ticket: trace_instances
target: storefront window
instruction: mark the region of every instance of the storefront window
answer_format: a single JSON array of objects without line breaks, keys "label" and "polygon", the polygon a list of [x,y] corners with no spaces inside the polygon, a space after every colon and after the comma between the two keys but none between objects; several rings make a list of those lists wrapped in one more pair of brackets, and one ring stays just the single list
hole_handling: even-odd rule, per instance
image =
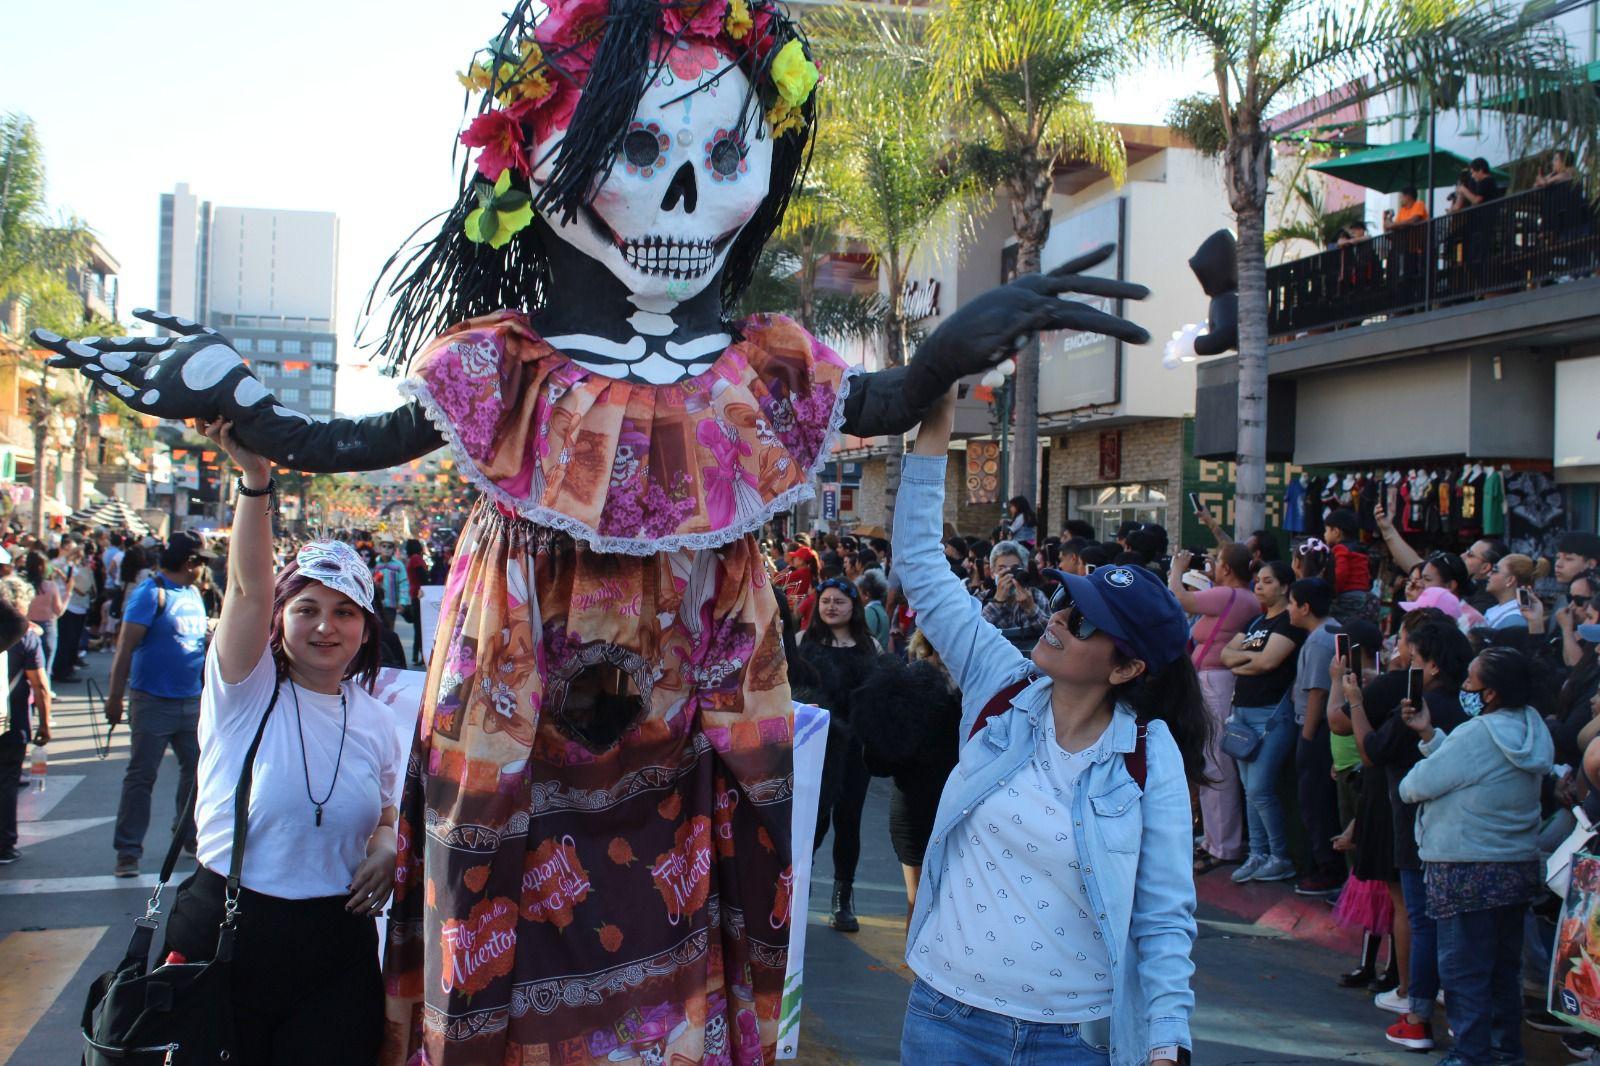
[{"label": "storefront window", "polygon": [[1103,542],[1112,542],[1120,525],[1127,520],[1167,525],[1167,499],[1164,492],[1146,485],[1136,484],[1074,489],[1071,495],[1072,512],[1069,516],[1087,521],[1095,528],[1097,539]]}]

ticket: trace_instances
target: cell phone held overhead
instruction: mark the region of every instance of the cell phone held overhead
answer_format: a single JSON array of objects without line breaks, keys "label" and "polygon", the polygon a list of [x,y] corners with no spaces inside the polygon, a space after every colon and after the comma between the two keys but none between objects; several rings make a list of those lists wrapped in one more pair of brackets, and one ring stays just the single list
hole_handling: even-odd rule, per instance
[{"label": "cell phone held overhead", "polygon": [[1424,684],[1423,671],[1419,668],[1413,667],[1408,670],[1406,697],[1411,703],[1414,708],[1421,708],[1423,701],[1423,692]]},{"label": "cell phone held overhead", "polygon": [[1532,606],[1533,596],[1532,589],[1525,586],[1517,588],[1517,595],[1518,603],[1520,608],[1528,608]]},{"label": "cell phone held overhead", "polygon": [[1336,656],[1348,665],[1351,653],[1351,640],[1348,633],[1339,633],[1335,635],[1336,645]]}]

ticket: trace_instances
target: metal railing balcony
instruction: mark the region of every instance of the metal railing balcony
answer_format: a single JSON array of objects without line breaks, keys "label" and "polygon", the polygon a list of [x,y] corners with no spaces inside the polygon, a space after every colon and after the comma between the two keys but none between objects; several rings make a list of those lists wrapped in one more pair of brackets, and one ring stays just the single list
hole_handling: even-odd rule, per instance
[{"label": "metal railing balcony", "polygon": [[1465,302],[1488,294],[1515,291],[1591,273],[1600,265],[1600,221],[1578,184],[1568,182],[1509,196],[1318,254],[1267,268],[1268,337],[1281,342],[1311,330],[1343,326]]}]

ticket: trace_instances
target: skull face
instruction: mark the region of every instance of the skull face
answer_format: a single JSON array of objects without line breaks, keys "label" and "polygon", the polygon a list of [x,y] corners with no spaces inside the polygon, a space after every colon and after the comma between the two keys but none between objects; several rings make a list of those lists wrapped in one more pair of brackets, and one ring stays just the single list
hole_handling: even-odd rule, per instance
[{"label": "skull face", "polygon": [[[645,91],[611,172],[593,191],[587,205],[566,225],[554,210],[543,214],[557,236],[606,266],[636,297],[679,304],[703,290],[718,273],[735,238],[755,213],[769,190],[773,144],[758,107],[745,107],[751,84],[746,75],[708,44],[661,41],[666,59]],[[565,130],[557,130],[534,146],[534,183],[546,180]]]}]

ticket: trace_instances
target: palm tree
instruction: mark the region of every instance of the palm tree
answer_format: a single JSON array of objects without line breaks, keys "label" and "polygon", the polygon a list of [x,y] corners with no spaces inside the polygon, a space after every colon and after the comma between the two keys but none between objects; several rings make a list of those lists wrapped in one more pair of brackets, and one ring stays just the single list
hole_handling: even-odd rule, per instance
[{"label": "palm tree", "polygon": [[[952,0],[929,17],[928,36],[936,101],[945,98],[958,107],[965,166],[1007,196],[1017,246],[1017,274],[1040,271],[1042,250],[1049,234],[1054,170],[1059,159],[1079,160],[1100,167],[1119,183],[1125,174],[1126,156],[1121,136],[1113,126],[1099,122],[1083,95],[1119,67],[1119,50],[1100,0]],[[1011,491],[1037,500],[1039,345],[1036,336],[1017,354],[1015,378],[1015,433],[1011,467]]]},{"label": "palm tree", "polygon": [[[900,18],[853,10],[835,9],[819,13],[810,28],[828,74],[829,93],[810,175],[818,208],[838,231],[862,243],[869,251],[887,288],[880,309],[887,366],[903,365],[912,336],[912,323],[902,309],[905,283],[913,258],[932,236],[969,230],[973,212],[983,201],[983,188],[950,149],[950,129],[941,110],[927,106],[935,91],[933,66],[922,60],[927,22],[919,17]],[[904,441],[897,437],[888,442],[886,518],[891,521]]]},{"label": "palm tree", "polygon": [[1365,202],[1358,202],[1329,210],[1325,193],[1314,177],[1307,173],[1309,163],[1320,156],[1309,152],[1301,152],[1294,172],[1283,182],[1282,198],[1285,204],[1276,227],[1264,233],[1264,245],[1267,253],[1280,249],[1287,253],[1290,242],[1301,241],[1309,243],[1319,252],[1334,244],[1347,227],[1365,219]]},{"label": "palm tree", "polygon": [[1355,92],[1341,93],[1338,105],[1403,89],[1418,90],[1434,106],[1486,107],[1493,101],[1527,96],[1530,105],[1508,120],[1514,133],[1571,122],[1567,137],[1547,143],[1596,144],[1594,91],[1576,74],[1564,38],[1529,4],[1525,13],[1468,5],[1466,0],[1162,0],[1108,0],[1133,20],[1129,38],[1156,53],[1176,56],[1197,50],[1210,58],[1218,92],[1211,101],[1223,130],[1224,182],[1237,225],[1239,300],[1237,482],[1235,489],[1236,536],[1242,536],[1264,525],[1267,368],[1265,213],[1274,149],[1269,117],[1275,109],[1319,92],[1354,84]]}]

